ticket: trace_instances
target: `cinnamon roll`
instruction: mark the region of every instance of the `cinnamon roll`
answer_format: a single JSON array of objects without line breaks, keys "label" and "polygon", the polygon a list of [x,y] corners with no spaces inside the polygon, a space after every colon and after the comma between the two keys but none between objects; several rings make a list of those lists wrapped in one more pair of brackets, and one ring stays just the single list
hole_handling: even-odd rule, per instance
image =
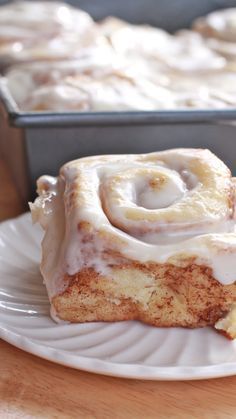
[{"label": "cinnamon roll", "polygon": [[151,154],[98,156],[83,158],[68,163],[62,167],[57,178],[42,176],[38,181],[38,197],[31,207],[33,220],[39,222],[45,231],[42,247],[41,271],[46,285],[52,309],[52,316],[57,321],[62,320],[73,322],[138,320],[156,326],[164,327],[179,326],[191,328],[215,325],[231,338],[236,336],[234,309],[236,300],[236,277],[235,184],[228,167],[208,150],[194,149],[175,149]]},{"label": "cinnamon roll", "polygon": [[[67,77],[79,76],[80,75],[95,79],[116,71],[123,66],[122,60],[116,58],[112,50],[106,43],[102,42],[96,45],[81,50],[79,55],[76,59],[56,61],[45,61],[28,63],[12,66],[6,74],[5,79],[8,88],[12,96],[20,109],[27,110],[70,110],[74,108],[80,111],[80,106],[76,107],[76,101],[79,105],[81,98],[87,95],[81,92],[77,88],[67,84],[66,81]],[[71,95],[71,103],[70,100],[70,93]]]},{"label": "cinnamon roll", "polygon": [[99,48],[100,53],[98,61],[95,54],[82,56],[80,60],[76,60],[69,62],[61,62],[38,66],[35,64],[30,64],[16,67],[10,70],[6,75],[6,83],[15,101],[20,109],[27,111],[58,111],[75,110],[80,111],[145,110],[166,109],[175,108],[175,99],[173,94],[166,88],[142,77],[140,73],[127,69],[122,60],[115,59],[109,48]]},{"label": "cinnamon roll", "polygon": [[146,61],[150,67],[150,65],[163,72],[170,70],[185,72],[213,70],[221,69],[225,67],[225,59],[207,46],[205,40],[196,32],[184,30],[180,31],[173,35],[162,29],[153,27],[146,25],[133,25],[115,18],[109,17],[99,24],[100,33],[108,39],[115,52],[136,61],[142,59]]},{"label": "cinnamon roll", "polygon": [[236,106],[236,96],[235,92],[236,80],[236,73],[232,71],[224,72],[197,74],[183,74],[171,72],[161,75],[149,69],[149,72],[145,72],[145,68],[131,68],[125,65],[123,60],[115,58],[110,48],[98,48],[97,51],[93,49],[78,60],[51,62],[33,63],[12,67],[5,77],[6,83],[16,103],[21,110],[28,111],[96,111],[129,110],[183,109],[187,108],[222,109]]},{"label": "cinnamon roll", "polygon": [[78,49],[94,40],[95,25],[91,17],[85,12],[68,5],[62,2],[36,1],[14,1],[9,4],[4,5],[0,7],[0,54],[1,60],[5,60],[9,64],[21,61],[48,59],[49,60],[66,58],[75,54]]},{"label": "cinnamon roll", "polygon": [[[113,17],[95,23],[86,13],[59,2],[19,1],[0,7],[0,64],[4,63],[4,56],[10,63],[18,63],[5,74],[5,80],[20,110],[27,111],[122,111],[142,110],[146,111],[194,108],[203,109],[219,109],[235,107],[235,92],[229,88],[231,82],[234,87],[236,55],[233,24],[236,12],[233,10],[216,12],[195,22],[192,30],[181,30],[173,35],[162,29],[144,25],[135,25]],[[202,27],[212,26],[222,30],[222,34],[218,36],[203,30]],[[230,29],[231,37],[224,35]],[[215,22],[222,22],[217,26]]]},{"label": "cinnamon roll", "polygon": [[229,9],[218,10],[211,13],[204,17],[201,17],[195,20],[193,24],[193,29],[199,32],[205,36],[211,38],[215,38],[224,41],[232,42],[236,42],[236,8],[227,8]]},{"label": "cinnamon roll", "polygon": [[165,87],[171,91],[175,99],[176,108],[191,108],[214,109],[220,109],[234,107],[236,106],[236,73],[232,71],[224,72],[220,72],[214,73],[210,73],[190,75],[185,75],[185,77],[179,74],[170,74],[167,78],[165,85]]},{"label": "cinnamon roll", "polygon": [[[202,35],[205,39],[206,45],[213,51],[225,58],[230,62],[236,60],[236,7],[227,9],[216,11],[204,17],[201,17],[195,20],[193,24],[193,29]],[[234,69],[235,72],[235,66]]]}]

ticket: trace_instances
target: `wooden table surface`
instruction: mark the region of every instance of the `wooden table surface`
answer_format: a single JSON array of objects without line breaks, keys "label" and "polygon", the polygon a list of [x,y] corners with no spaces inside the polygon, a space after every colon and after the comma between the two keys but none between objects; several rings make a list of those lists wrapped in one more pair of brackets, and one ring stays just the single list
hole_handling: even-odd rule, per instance
[{"label": "wooden table surface", "polygon": [[[235,398],[236,386],[236,376],[225,378],[201,381],[165,382],[157,381],[144,381],[121,379],[97,375],[67,368],[41,359],[26,353],[0,340],[0,419],[59,418],[113,418],[138,418],[209,419],[213,418],[222,419],[236,418],[236,402]],[[4,161],[0,159],[0,220],[16,216],[22,212],[23,206],[19,199]]]}]

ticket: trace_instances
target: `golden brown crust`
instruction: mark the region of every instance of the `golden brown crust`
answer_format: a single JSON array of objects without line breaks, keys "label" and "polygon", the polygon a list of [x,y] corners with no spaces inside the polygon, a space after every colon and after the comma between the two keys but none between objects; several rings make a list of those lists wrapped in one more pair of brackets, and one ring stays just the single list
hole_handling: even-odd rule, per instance
[{"label": "golden brown crust", "polygon": [[67,289],[60,295],[54,297],[52,303],[59,318],[72,322],[107,321],[137,320],[156,326],[164,327],[179,326],[193,328],[209,325],[213,325],[229,311],[232,305],[236,300],[236,285],[223,285],[213,278],[211,269],[192,263],[185,267],[179,267],[169,264],[147,264],[132,263],[125,265],[120,265],[112,268],[112,276],[99,275],[93,268],[85,269],[74,275],[64,278],[68,283]]}]

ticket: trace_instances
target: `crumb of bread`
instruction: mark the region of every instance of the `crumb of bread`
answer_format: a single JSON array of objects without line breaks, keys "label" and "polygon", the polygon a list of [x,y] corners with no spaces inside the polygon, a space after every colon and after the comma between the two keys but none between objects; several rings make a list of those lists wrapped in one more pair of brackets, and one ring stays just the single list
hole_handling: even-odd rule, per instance
[{"label": "crumb of bread", "polygon": [[236,337],[236,302],[232,307],[231,309],[225,317],[217,321],[215,325],[215,328],[226,336],[231,339],[235,339]]}]

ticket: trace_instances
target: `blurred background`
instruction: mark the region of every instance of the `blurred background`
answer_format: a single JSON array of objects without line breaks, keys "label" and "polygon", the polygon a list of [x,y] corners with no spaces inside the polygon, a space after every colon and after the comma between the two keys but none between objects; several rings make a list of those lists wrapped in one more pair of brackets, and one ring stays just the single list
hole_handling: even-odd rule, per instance
[{"label": "blurred background", "polygon": [[[134,23],[145,23],[167,29],[172,32],[182,28],[189,27],[194,18],[206,14],[215,9],[220,9],[228,7],[236,7],[236,0],[152,0],[70,0],[66,2],[81,8],[91,14],[96,19],[101,19],[109,15],[113,15]],[[8,1],[4,0],[0,0],[0,4],[10,3]],[[158,13],[155,12],[158,8]]]}]

